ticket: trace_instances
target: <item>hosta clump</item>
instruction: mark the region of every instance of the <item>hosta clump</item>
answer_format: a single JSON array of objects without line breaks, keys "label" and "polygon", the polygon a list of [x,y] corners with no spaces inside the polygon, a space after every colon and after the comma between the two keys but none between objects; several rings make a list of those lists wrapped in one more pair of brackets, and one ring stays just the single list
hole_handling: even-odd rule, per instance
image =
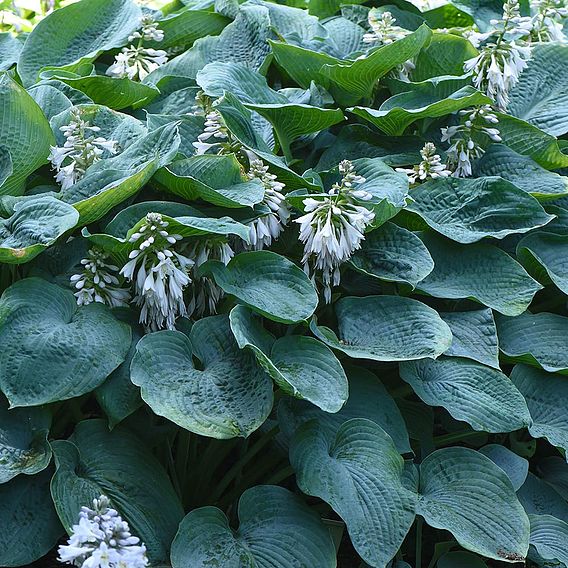
[{"label": "hosta clump", "polygon": [[111,568],[267,568],[496,568],[509,565],[568,568],[567,440],[568,372],[568,78],[567,6],[565,0],[416,0],[396,3],[300,0],[136,4],[131,0],[79,0],[37,8],[0,6],[0,566]]}]

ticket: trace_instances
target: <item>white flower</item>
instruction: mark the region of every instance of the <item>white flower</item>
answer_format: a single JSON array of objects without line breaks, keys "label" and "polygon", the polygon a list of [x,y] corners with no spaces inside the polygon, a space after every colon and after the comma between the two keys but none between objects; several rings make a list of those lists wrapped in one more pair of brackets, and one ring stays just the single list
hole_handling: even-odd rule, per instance
[{"label": "white flower", "polygon": [[435,179],[439,177],[446,177],[451,175],[452,173],[445,165],[441,163],[441,158],[436,152],[436,148],[433,143],[429,142],[424,145],[420,153],[423,159],[419,164],[410,169],[400,168],[395,168],[398,173],[405,173],[408,177],[409,183],[413,184],[419,181],[424,181],[428,179]]},{"label": "white flower", "polygon": [[86,305],[94,302],[103,303],[113,307],[128,306],[130,296],[129,291],[119,287],[119,279],[112,273],[117,273],[119,269],[115,265],[107,264],[108,254],[96,248],[93,248],[88,251],[88,257],[80,261],[83,268],[81,273],[71,276],[70,281],[77,290],[74,294],[77,300],[78,305]]},{"label": "white flower", "polygon": [[273,240],[276,240],[284,229],[290,217],[290,211],[285,201],[285,196],[281,193],[284,188],[284,184],[278,181],[276,175],[269,173],[268,168],[262,161],[257,159],[252,161],[247,176],[250,180],[257,179],[261,181],[265,190],[264,197],[262,203],[267,206],[270,212],[249,223],[250,231],[250,239],[251,243],[250,248],[260,250],[271,245]]},{"label": "white flower", "polygon": [[62,189],[66,190],[83,177],[90,166],[101,159],[105,152],[112,154],[117,154],[117,142],[96,135],[101,129],[96,126],[92,126],[86,121],[82,119],[80,110],[75,109],[71,111],[72,120],[69,124],[59,127],[66,139],[62,147],[50,146],[50,153],[48,158],[56,172],[56,181],[61,184]]},{"label": "white flower", "polygon": [[[204,276],[202,277],[194,277],[190,290],[191,298],[188,304],[188,317],[194,316],[199,318],[216,313],[218,303],[224,295],[223,290],[209,277]],[[188,255],[194,262],[194,271],[203,264],[209,260],[218,260],[227,265],[234,255],[234,251],[225,241],[208,239],[204,241],[199,241],[195,243],[188,253]]]},{"label": "white flower", "polygon": [[228,142],[228,131],[225,125],[222,117],[218,111],[214,110],[209,110],[205,116],[204,130],[198,137],[197,142],[193,142],[193,145],[196,149],[196,154],[201,155],[206,153],[211,149],[223,151],[223,143]]},{"label": "white flower", "polygon": [[110,503],[106,495],[93,500],[93,508],[82,507],[79,516],[79,523],[72,526],[72,532],[67,544],[59,547],[59,561],[66,564],[70,564],[82,568],[144,568],[149,565],[144,544],[141,544],[139,539],[131,534],[129,526],[114,509],[110,508]]},{"label": "white flower", "polygon": [[182,237],[178,235],[170,235],[166,229],[168,224],[158,213],[148,213],[145,222],[128,240],[138,247],[131,251],[128,262],[124,265],[120,272],[124,277],[133,282],[135,291],[134,303],[141,308],[140,321],[147,330],[155,331],[163,328],[174,329],[176,317],[188,315],[182,292],[191,281],[188,272],[193,264],[192,260],[171,249]]},{"label": "white flower", "polygon": [[157,28],[158,24],[151,14],[144,14],[141,19],[141,29],[132,33],[128,38],[128,41],[133,42],[135,39],[160,42],[164,39],[164,31]]},{"label": "white flower", "polygon": [[304,198],[305,214],[294,221],[300,224],[300,239],[304,244],[304,255],[302,260],[306,274],[316,270],[321,273],[324,289],[325,302],[331,302],[331,287],[340,284],[340,266],[352,256],[353,252],[359,249],[364,238],[364,231],[374,218],[374,213],[366,208],[357,204],[357,199],[368,200],[372,197],[367,191],[354,189],[354,185],[365,182],[364,178],[356,174],[352,163],[344,159],[338,167],[343,177],[340,184],[334,184],[329,192],[316,199],[312,198]]},{"label": "white flower", "polygon": [[167,53],[163,50],[158,50],[151,48],[145,48],[141,46],[136,47],[132,45],[131,46],[122,48],[121,52],[115,56],[115,62],[107,69],[106,74],[112,77],[119,78],[128,78],[132,80],[142,80],[152,72],[168,61]]},{"label": "white flower", "polygon": [[450,142],[451,144],[447,151],[448,165],[453,171],[452,176],[457,177],[469,177],[472,173],[472,159],[477,159],[483,155],[484,151],[479,143],[480,139],[486,137],[495,142],[501,142],[499,130],[493,126],[498,123],[498,119],[489,105],[485,105],[477,108],[459,111],[459,115],[466,119],[458,125],[451,126],[441,129],[442,135],[441,142]]},{"label": "white flower", "polygon": [[557,42],[566,43],[568,39],[564,33],[564,21],[568,16],[568,9],[565,0],[533,0],[530,2],[531,10],[534,14],[532,18],[532,22],[531,37],[533,41],[544,42],[550,41]]},{"label": "white flower", "polygon": [[392,43],[404,37],[411,32],[395,25],[396,20],[389,11],[381,12],[376,8],[372,8],[369,12],[368,17],[368,22],[372,31],[363,36],[364,43],[376,43],[383,45]]}]

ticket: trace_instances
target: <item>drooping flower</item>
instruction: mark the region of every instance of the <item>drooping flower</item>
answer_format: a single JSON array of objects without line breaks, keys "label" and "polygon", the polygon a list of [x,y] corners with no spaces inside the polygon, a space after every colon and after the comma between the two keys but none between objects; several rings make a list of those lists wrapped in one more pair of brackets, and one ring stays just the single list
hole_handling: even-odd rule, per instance
[{"label": "drooping flower", "polygon": [[211,109],[205,116],[205,120],[204,129],[202,133],[198,135],[197,141],[192,143],[196,150],[196,154],[201,155],[206,153],[212,149],[219,153],[223,151],[224,145],[228,140],[228,131],[221,115],[218,111]]},{"label": "drooping flower", "polygon": [[531,40],[539,42],[557,42],[566,43],[568,39],[564,33],[564,22],[568,16],[568,7],[565,0],[532,0],[530,4],[533,15],[532,19]]},{"label": "drooping flower", "polygon": [[183,296],[184,290],[191,281],[188,273],[193,264],[192,260],[173,250],[174,245],[183,237],[167,232],[168,222],[163,220],[159,213],[147,213],[143,226],[128,239],[137,247],[129,255],[130,259],[119,272],[133,283],[135,291],[134,303],[141,308],[140,321],[148,330],[155,331],[165,328],[173,330],[177,316],[188,316]]},{"label": "drooping flower", "polygon": [[472,160],[477,159],[483,155],[484,150],[480,143],[483,139],[497,142],[501,141],[500,132],[494,125],[499,123],[497,117],[488,104],[477,108],[459,111],[459,115],[465,118],[460,124],[442,128],[442,142],[447,142],[451,144],[446,152],[448,160],[448,166],[453,172],[453,177],[469,177],[472,173]]},{"label": "drooping flower", "polygon": [[101,159],[105,152],[112,155],[117,153],[117,142],[97,135],[101,131],[99,127],[91,125],[81,117],[81,111],[74,108],[71,112],[72,121],[68,124],[60,127],[66,139],[63,146],[50,146],[50,153],[48,158],[56,172],[56,181],[61,184],[63,190],[67,189],[73,185],[85,175],[87,169],[93,164]]},{"label": "drooping flower", "polygon": [[[215,314],[217,309],[217,305],[224,295],[223,290],[210,278],[206,276],[197,276],[193,275],[193,281],[190,290],[191,297],[187,309],[188,317],[194,316],[198,318]],[[217,239],[207,239],[196,242],[187,254],[193,260],[194,264],[193,270],[195,271],[203,264],[209,260],[217,260],[223,262],[226,266],[234,255],[234,252],[227,242]]]},{"label": "drooping flower", "polygon": [[368,22],[372,31],[363,36],[364,43],[376,43],[380,45],[384,45],[392,43],[404,37],[411,32],[395,25],[396,20],[389,11],[381,12],[377,8],[372,8],[368,14]]},{"label": "drooping flower", "polygon": [[80,307],[94,302],[103,303],[112,307],[127,307],[131,296],[129,291],[120,287],[120,282],[116,275],[119,269],[116,265],[106,263],[110,255],[95,247],[88,251],[88,257],[81,260],[82,269],[80,273],[71,276],[70,281],[77,290],[74,294]]},{"label": "drooping flower", "polygon": [[333,185],[329,192],[316,198],[312,197],[304,199],[305,214],[294,221],[300,224],[300,239],[304,244],[304,255],[302,260],[305,272],[313,277],[315,271],[321,274],[326,302],[331,302],[331,288],[340,283],[340,266],[352,256],[353,252],[359,249],[364,238],[364,231],[374,218],[374,212],[358,204],[358,200],[367,201],[372,198],[371,194],[355,187],[366,179],[356,174],[353,164],[346,159],[339,164],[339,170],[342,175],[341,183]]},{"label": "drooping flower", "polygon": [[168,61],[168,57],[166,51],[149,47],[144,47],[144,41],[153,41],[160,42],[164,39],[164,35],[163,31],[157,28],[157,24],[151,15],[144,15],[141,21],[141,25],[140,29],[129,36],[129,41],[133,42],[138,39],[137,45],[132,44],[128,47],[123,47],[120,53],[115,56],[115,62],[107,69],[106,74],[112,77],[119,78],[127,78],[141,81],[149,74],[157,69]]},{"label": "drooping flower", "polygon": [[66,545],[60,545],[59,550],[59,561],[66,564],[71,564],[80,568],[144,568],[149,565],[146,553],[146,548],[139,538],[131,534],[129,526],[122,518],[115,509],[111,508],[109,499],[102,494],[98,499],[93,499],[93,508],[82,507],[79,516],[78,524],[73,525],[71,534]]},{"label": "drooping flower", "polygon": [[277,180],[277,176],[268,172],[269,168],[262,161],[257,159],[252,161],[247,176],[250,180],[256,179],[260,180],[264,187],[265,192],[262,203],[271,211],[249,223],[250,231],[250,249],[260,250],[271,245],[273,240],[276,240],[282,232],[290,217],[290,211],[285,200],[285,196],[281,193],[285,185]]},{"label": "drooping flower", "polygon": [[473,82],[476,88],[486,93],[495,103],[499,110],[505,111],[509,102],[508,94],[512,87],[518,82],[520,74],[526,67],[531,54],[531,46],[522,44],[522,38],[529,35],[532,25],[530,18],[520,16],[520,9],[518,0],[508,0],[504,3],[502,20],[490,20],[494,28],[490,33],[470,37],[477,43],[491,36],[496,36],[495,41],[487,43],[480,50],[480,54],[464,62],[464,72],[473,74]]},{"label": "drooping flower", "polygon": [[441,161],[440,155],[436,154],[436,147],[432,142],[427,142],[420,152],[422,159],[420,163],[412,168],[396,168],[397,173],[405,173],[408,177],[409,183],[413,184],[431,179],[450,176],[452,173]]}]

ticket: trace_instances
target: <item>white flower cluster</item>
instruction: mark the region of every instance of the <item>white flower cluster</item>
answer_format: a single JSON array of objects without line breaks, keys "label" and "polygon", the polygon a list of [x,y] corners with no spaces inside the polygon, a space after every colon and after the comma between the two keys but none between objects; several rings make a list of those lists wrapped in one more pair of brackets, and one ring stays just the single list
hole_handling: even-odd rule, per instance
[{"label": "white flower cluster", "polygon": [[116,510],[110,508],[109,499],[105,496],[93,500],[93,508],[83,507],[79,514],[79,523],[72,526],[72,532],[67,544],[59,547],[59,561],[66,564],[71,564],[80,568],[144,568],[149,565],[144,544],[141,544],[139,538],[132,535],[128,523],[123,520]]},{"label": "white flower cluster", "polygon": [[357,204],[357,200],[369,201],[372,197],[367,191],[354,189],[355,185],[363,183],[366,179],[356,174],[353,164],[345,159],[339,165],[339,170],[343,177],[340,184],[334,184],[328,193],[316,198],[309,197],[304,200],[305,214],[294,221],[300,224],[300,239],[304,244],[304,255],[302,260],[305,272],[309,275],[313,271],[321,272],[324,289],[324,296],[327,303],[331,302],[331,287],[340,284],[340,266],[352,256],[353,252],[359,249],[364,238],[364,231],[374,218],[374,213],[366,208]]},{"label": "white flower cluster", "polygon": [[137,246],[129,255],[130,259],[119,272],[133,283],[135,291],[134,303],[141,308],[140,321],[149,330],[154,331],[164,328],[173,329],[177,316],[188,316],[182,292],[191,281],[188,273],[193,264],[192,260],[176,252],[173,247],[182,237],[178,235],[170,235],[167,230],[168,222],[164,221],[161,215],[156,213],[148,213],[142,226],[128,240]]},{"label": "white flower cluster", "polygon": [[[200,318],[206,315],[211,315],[216,313],[218,303],[224,295],[223,290],[210,278],[205,276],[199,277],[194,277],[190,290],[191,296],[188,306],[187,312],[189,317],[193,315]],[[193,270],[195,271],[203,264],[209,260],[218,260],[227,265],[234,255],[234,251],[225,241],[209,239],[195,243],[189,253],[194,262]]]},{"label": "white flower cluster", "polygon": [[196,155],[202,155],[213,149],[222,154],[224,148],[224,144],[229,140],[228,131],[225,125],[222,117],[218,111],[210,108],[205,115],[205,127],[203,132],[199,135],[197,141],[192,143],[196,150]]},{"label": "white flower cluster", "polygon": [[397,172],[406,174],[410,183],[413,184],[431,179],[450,176],[453,173],[441,161],[440,155],[436,154],[436,147],[432,142],[427,142],[420,152],[422,160],[419,164],[410,169],[402,168],[396,168]]},{"label": "white flower cluster", "polygon": [[560,42],[564,43],[568,40],[564,32],[564,21],[568,16],[568,7],[565,0],[533,0],[530,4],[533,15],[532,19],[531,40],[539,42]]},{"label": "white flower cluster", "polygon": [[48,159],[52,164],[53,168],[57,171],[56,180],[64,190],[69,188],[85,175],[86,170],[101,158],[106,151],[110,154],[117,154],[117,142],[97,135],[101,131],[99,127],[90,125],[87,121],[82,119],[80,110],[74,108],[71,112],[71,122],[67,125],[60,127],[66,139],[62,147],[51,146]]},{"label": "white flower cluster", "polygon": [[377,43],[383,45],[392,43],[404,37],[411,32],[395,25],[396,20],[389,11],[381,12],[377,8],[372,8],[368,14],[368,22],[372,31],[363,36],[364,43]]},{"label": "white flower cluster", "polygon": [[[518,82],[520,74],[526,67],[531,54],[531,49],[529,45],[523,45],[521,38],[530,34],[531,24],[530,18],[520,16],[518,0],[507,0],[504,5],[502,20],[490,20],[495,29],[486,34],[470,34],[469,39],[478,44],[489,37],[495,35],[497,40],[484,45],[477,56],[467,60],[464,64],[464,72],[473,72],[473,82],[476,88],[484,92],[495,101],[497,108],[502,111],[506,111],[509,101],[508,92]],[[506,35],[518,38],[510,41],[505,40]]]},{"label": "white flower cluster", "polygon": [[133,42],[137,39],[138,43],[122,48],[121,52],[115,56],[115,62],[107,69],[106,74],[112,77],[119,78],[128,78],[132,80],[138,80],[142,81],[146,76],[157,69],[168,61],[167,53],[164,50],[144,47],[144,41],[153,41],[160,42],[164,39],[164,35],[163,31],[157,28],[157,24],[151,15],[146,15],[142,17],[140,29],[129,36],[128,41]]},{"label": "white flower cluster", "polygon": [[441,129],[442,135],[442,142],[450,142],[450,147],[446,152],[449,166],[453,171],[453,177],[469,177],[472,173],[472,166],[471,161],[482,156],[484,151],[479,142],[485,137],[496,143],[501,141],[500,132],[494,125],[498,123],[498,119],[489,105],[485,105],[478,108],[460,111],[459,115],[466,119],[459,124]]},{"label": "white flower cluster", "polygon": [[250,162],[250,169],[246,176],[251,180],[256,179],[261,181],[265,190],[264,197],[262,203],[270,209],[270,212],[260,217],[249,224],[251,247],[256,250],[260,250],[271,245],[272,241],[277,239],[287,223],[290,217],[290,211],[285,201],[285,196],[281,193],[284,188],[284,184],[278,181],[276,175],[269,173],[268,168],[262,161],[257,159]]},{"label": "white flower cluster", "polygon": [[80,307],[94,302],[103,303],[112,307],[128,306],[130,298],[129,291],[119,286],[120,282],[115,274],[119,271],[119,267],[107,263],[108,254],[97,248],[93,248],[88,251],[88,257],[81,260],[82,269],[81,273],[71,276],[70,281],[77,290],[74,294]]}]

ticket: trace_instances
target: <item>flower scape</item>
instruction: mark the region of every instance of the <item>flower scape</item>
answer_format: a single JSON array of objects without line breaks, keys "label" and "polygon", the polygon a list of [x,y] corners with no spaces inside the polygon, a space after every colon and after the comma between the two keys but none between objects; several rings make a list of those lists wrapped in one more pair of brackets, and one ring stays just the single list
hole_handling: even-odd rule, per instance
[{"label": "flower scape", "polygon": [[565,0],[273,0],[64,0],[20,2],[0,2],[0,566],[108,568],[568,568],[568,6]]}]

